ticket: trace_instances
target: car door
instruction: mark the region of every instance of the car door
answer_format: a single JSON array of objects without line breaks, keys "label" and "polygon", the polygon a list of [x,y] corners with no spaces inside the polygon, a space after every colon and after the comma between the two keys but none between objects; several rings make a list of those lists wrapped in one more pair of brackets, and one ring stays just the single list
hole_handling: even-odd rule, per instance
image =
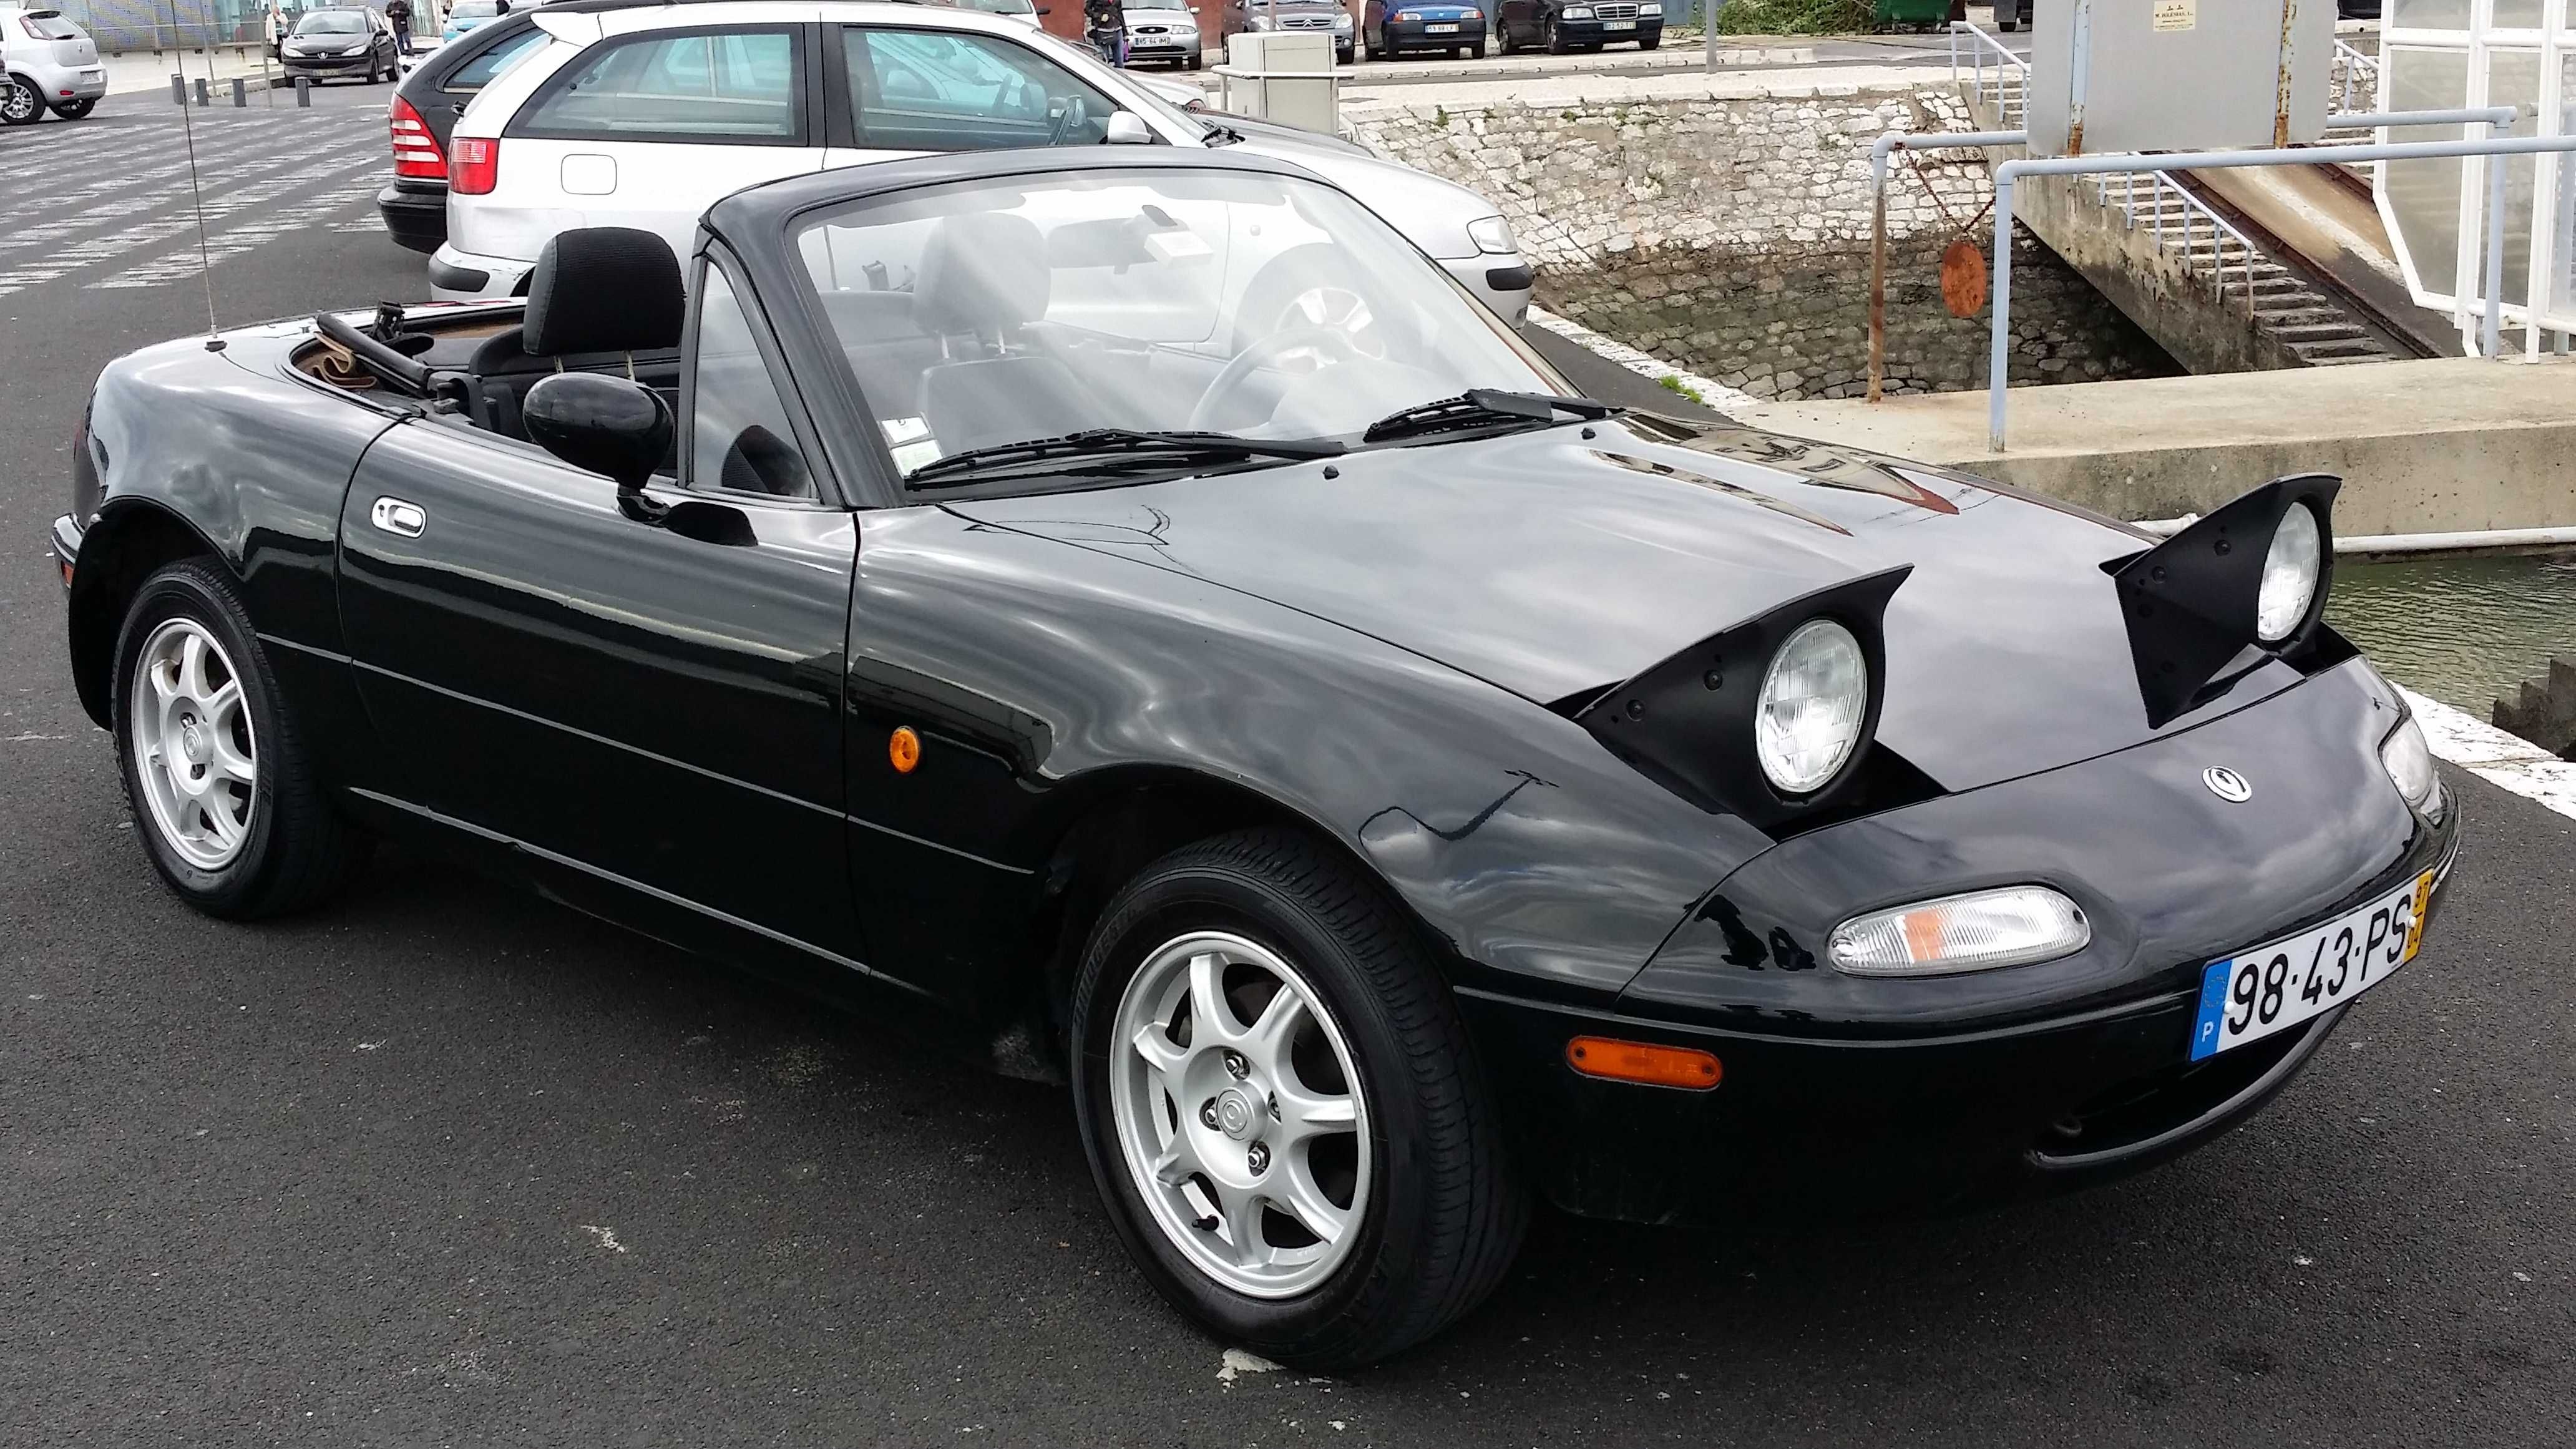
[{"label": "car door", "polygon": [[507,210],[546,215],[543,235],[570,226],[626,226],[659,232],[682,257],[693,248],[697,219],[713,201],[751,184],[815,170],[822,165],[821,111],[812,87],[814,27],[791,22],[644,30],[603,40],[564,65],[533,92],[503,130],[498,183],[477,208],[501,223]]},{"label": "car door", "polygon": [[851,959],[861,955],[847,887],[840,706],[856,524],[805,459],[819,456],[758,312],[721,270],[706,275],[684,351],[674,475],[629,498],[610,479],[568,466],[528,443],[434,415],[393,427],[362,459],[341,516],[341,610],[362,697],[387,749],[385,804],[442,818],[523,851],[573,884],[604,886],[655,921],[674,915]]},{"label": "car door", "polygon": [[922,153],[1101,143],[1117,102],[1051,59],[1012,39],[973,32],[906,28],[888,24],[831,27],[835,123],[826,156],[827,167],[857,164]]}]

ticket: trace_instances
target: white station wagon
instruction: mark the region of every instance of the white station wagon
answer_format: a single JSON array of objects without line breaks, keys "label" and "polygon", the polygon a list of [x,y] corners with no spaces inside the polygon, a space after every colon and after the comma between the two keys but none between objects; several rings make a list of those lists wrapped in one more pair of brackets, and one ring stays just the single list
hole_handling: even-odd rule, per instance
[{"label": "white station wagon", "polygon": [[[1510,323],[1525,319],[1532,276],[1502,215],[1475,193],[1323,135],[1233,117],[1187,113],[1096,57],[1009,17],[919,4],[851,3],[787,6],[766,0],[670,5],[621,0],[574,0],[547,6],[535,19],[552,40],[485,86],[457,123],[449,151],[448,237],[429,265],[434,295],[455,300],[520,295],[547,239],[573,227],[620,226],[655,231],[686,255],[700,215],[717,199],[759,181],[934,152],[1123,143],[1241,149],[1302,165],[1359,198]],[[1312,323],[1350,325],[1335,313],[1359,300],[1322,282],[1291,300]]]}]

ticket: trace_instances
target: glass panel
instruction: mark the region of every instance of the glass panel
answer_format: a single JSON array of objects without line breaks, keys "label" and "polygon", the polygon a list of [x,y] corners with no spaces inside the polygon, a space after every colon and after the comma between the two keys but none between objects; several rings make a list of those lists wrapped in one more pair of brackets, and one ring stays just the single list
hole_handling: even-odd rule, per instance
[{"label": "glass panel", "polygon": [[711,265],[704,274],[694,377],[690,486],[807,499],[817,498],[816,486],[801,456],[774,381],[756,345],[744,313],[725,274]]},{"label": "glass panel", "polygon": [[[2501,295],[2508,306],[2526,306],[2529,294],[2529,243],[2532,236],[2536,156],[2500,158],[2507,170]],[[2496,49],[2489,52],[2488,104],[2535,108],[2539,99],[2540,57],[2537,51]],[[2525,137],[2538,135],[2536,115],[2523,117],[2508,129],[2508,134]],[[2482,251],[2469,290],[2484,301],[2485,263]],[[2478,202],[2482,215],[2487,199],[2481,195]]]},{"label": "glass panel", "polygon": [[1098,92],[1027,47],[999,38],[960,32],[846,29],[845,53],[862,146],[911,151],[951,151],[1100,143],[1106,133],[1107,119],[1119,107]]},{"label": "glass panel", "polygon": [[[2462,167],[2458,159],[2385,161],[2380,183],[2398,226],[2393,241],[2427,293],[2445,297],[2455,293]],[[2465,105],[2468,52],[2390,46],[2384,61],[2385,104],[2390,110],[2455,109]],[[2410,128],[2424,139],[2461,139],[2482,127]]]},{"label": "glass panel", "polygon": [[460,66],[446,81],[442,89],[451,92],[467,92],[477,90],[549,39],[547,32],[533,28],[518,36],[494,46]]},{"label": "glass panel", "polygon": [[[2558,170],[2555,208],[2552,280],[2550,310],[2558,321],[2571,324],[2571,314],[2576,314],[2576,152],[2551,158]],[[2566,56],[2561,63],[2561,108],[2557,134],[2576,134],[2576,55]]]},{"label": "glass panel", "polygon": [[2502,29],[2539,29],[2544,23],[2545,0],[2494,0],[2491,28]]},{"label": "glass panel", "polygon": [[789,140],[799,132],[793,37],[784,31],[690,36],[612,44],[583,65],[569,86],[546,99],[529,124],[538,135],[614,138],[630,133]]},{"label": "glass panel", "polygon": [[2466,31],[2470,26],[2471,0],[2388,0],[2385,25],[2390,28],[2441,29]]}]

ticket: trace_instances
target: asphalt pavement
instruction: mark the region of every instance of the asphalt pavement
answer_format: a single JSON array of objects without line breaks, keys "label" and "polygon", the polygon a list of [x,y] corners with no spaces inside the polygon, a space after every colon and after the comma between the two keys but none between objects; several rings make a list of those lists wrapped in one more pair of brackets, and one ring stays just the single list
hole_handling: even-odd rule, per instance
[{"label": "asphalt pavement", "polygon": [[[61,596],[40,539],[63,497],[64,445],[95,369],[120,350],[203,327],[177,119],[166,105],[0,133],[0,540],[0,1230],[0,1444],[1381,1445],[1725,1444],[2535,1446],[2576,1443],[2576,1015],[2565,941],[2576,922],[2576,824],[2454,771],[2468,842],[2422,960],[2364,1001],[2306,1074],[2249,1126],[2182,1162],[2089,1196],[1970,1218],[1865,1227],[1809,1217],[1716,1234],[1543,1220],[1513,1278],[1474,1319],[1400,1362],[1340,1378],[1236,1370],[1130,1273],[1095,1200],[1061,1091],[978,1074],[889,1022],[849,1018],[447,866],[388,851],[341,903],[293,921],[243,927],[197,919],[158,888],[133,837],[107,737],[80,715],[63,664]],[[376,235],[365,192],[385,163],[381,89],[347,90],[302,113],[200,113],[215,305],[228,323],[426,292],[419,260]]]}]

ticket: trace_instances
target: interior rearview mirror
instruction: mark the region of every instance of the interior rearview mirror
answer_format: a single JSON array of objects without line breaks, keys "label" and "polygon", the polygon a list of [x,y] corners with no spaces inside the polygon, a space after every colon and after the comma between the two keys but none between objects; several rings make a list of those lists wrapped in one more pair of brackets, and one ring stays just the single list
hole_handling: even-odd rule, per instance
[{"label": "interior rearview mirror", "polygon": [[1142,119],[1131,112],[1121,110],[1111,113],[1106,122],[1103,143],[1112,145],[1133,144],[1151,144],[1154,138]]},{"label": "interior rearview mirror", "polygon": [[676,424],[669,408],[654,391],[628,379],[570,371],[546,376],[530,389],[523,405],[523,421],[528,438],[571,466],[607,476],[628,492],[639,491],[670,453]]}]

